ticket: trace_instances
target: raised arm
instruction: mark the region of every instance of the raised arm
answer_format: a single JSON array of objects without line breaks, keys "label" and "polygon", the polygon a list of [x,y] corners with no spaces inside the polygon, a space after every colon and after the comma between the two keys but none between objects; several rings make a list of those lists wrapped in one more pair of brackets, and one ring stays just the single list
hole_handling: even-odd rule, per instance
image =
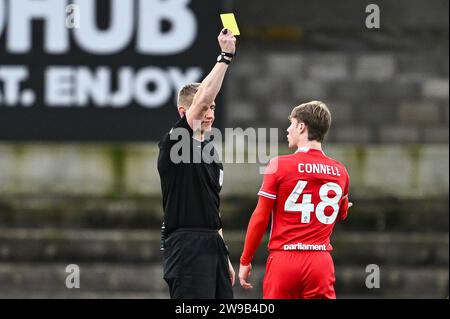
[{"label": "raised arm", "polygon": [[[190,127],[195,130],[194,127],[194,121],[201,121],[204,114],[214,102],[215,99],[221,88],[225,74],[228,68],[228,64],[217,62],[211,71],[202,82],[197,92],[194,97],[192,104],[187,111],[186,114],[187,121]],[[230,31],[224,28],[218,36],[218,41],[222,52],[233,54],[235,53],[236,39]],[[230,61],[232,58],[224,57]]]}]

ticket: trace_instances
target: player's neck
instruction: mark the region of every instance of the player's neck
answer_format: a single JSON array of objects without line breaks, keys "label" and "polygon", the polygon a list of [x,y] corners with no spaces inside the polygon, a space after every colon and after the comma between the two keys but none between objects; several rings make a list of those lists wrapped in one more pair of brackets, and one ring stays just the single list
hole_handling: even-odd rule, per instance
[{"label": "player's neck", "polygon": [[322,151],[322,146],[320,142],[316,141],[306,141],[304,142],[299,142],[297,145],[297,149],[313,149]]}]

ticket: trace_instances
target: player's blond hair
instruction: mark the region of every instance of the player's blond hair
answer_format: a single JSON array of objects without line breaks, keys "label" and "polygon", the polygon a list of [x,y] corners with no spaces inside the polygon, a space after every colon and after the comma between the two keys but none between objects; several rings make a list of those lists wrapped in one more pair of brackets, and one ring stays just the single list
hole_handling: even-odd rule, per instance
[{"label": "player's blond hair", "polygon": [[200,84],[201,83],[190,83],[181,88],[178,94],[177,101],[177,105],[178,107],[183,106],[187,109],[192,105],[193,99],[199,88]]},{"label": "player's blond hair", "polygon": [[297,106],[293,109],[288,119],[295,118],[299,122],[304,122],[308,129],[308,140],[315,140],[322,143],[330,127],[331,123],[331,114],[326,104],[320,101],[312,101]]}]

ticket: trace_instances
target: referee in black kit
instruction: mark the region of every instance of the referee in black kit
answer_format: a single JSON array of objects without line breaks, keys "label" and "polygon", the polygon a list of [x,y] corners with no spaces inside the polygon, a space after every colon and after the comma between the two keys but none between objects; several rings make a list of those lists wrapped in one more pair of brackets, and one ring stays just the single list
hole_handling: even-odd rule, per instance
[{"label": "referee in black kit", "polygon": [[171,298],[182,299],[212,299],[216,298],[225,299],[233,298],[232,286],[234,285],[235,273],[228,256],[228,251],[223,239],[219,195],[223,179],[223,167],[214,148],[205,138],[205,132],[210,131],[214,120],[215,99],[221,87],[226,72],[235,53],[236,39],[229,30],[223,29],[218,37],[221,52],[214,67],[202,82],[189,84],[181,89],[178,96],[177,107],[181,118],[159,143],[158,171],[160,176],[163,199],[164,219],[162,242],[164,253],[164,278],[168,284]]}]

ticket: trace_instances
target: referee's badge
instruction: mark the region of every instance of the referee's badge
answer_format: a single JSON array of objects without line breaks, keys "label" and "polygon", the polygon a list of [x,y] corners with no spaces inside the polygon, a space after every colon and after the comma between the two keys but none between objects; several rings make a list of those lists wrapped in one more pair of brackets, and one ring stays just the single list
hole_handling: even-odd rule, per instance
[{"label": "referee's badge", "polygon": [[222,186],[223,182],[223,171],[221,168],[220,170],[219,185]]}]

